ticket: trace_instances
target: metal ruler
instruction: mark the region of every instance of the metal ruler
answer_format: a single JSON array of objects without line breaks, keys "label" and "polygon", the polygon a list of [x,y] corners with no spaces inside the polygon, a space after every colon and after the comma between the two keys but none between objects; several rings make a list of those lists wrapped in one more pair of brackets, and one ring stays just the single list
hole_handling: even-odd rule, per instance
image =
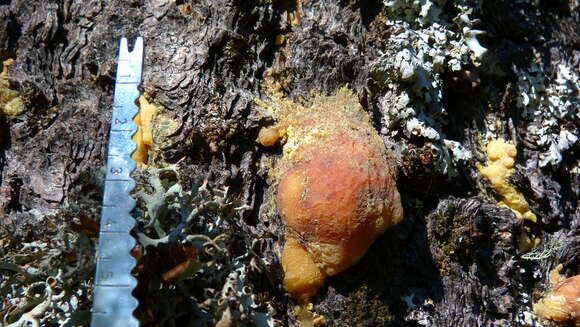
[{"label": "metal ruler", "polygon": [[139,110],[135,103],[140,94],[138,87],[141,81],[143,57],[143,37],[137,37],[133,50],[129,52],[127,39],[122,37],[120,43],[109,140],[106,175],[102,208],[96,270],[91,327],[138,327],[140,322],[132,315],[138,304],[137,300],[131,294],[137,283],[131,272],[137,262],[129,253],[137,243],[129,233],[136,223],[130,212],[135,206],[135,200],[129,195],[136,184],[130,175],[136,166],[131,157],[136,148],[132,138],[138,128],[133,120]]}]

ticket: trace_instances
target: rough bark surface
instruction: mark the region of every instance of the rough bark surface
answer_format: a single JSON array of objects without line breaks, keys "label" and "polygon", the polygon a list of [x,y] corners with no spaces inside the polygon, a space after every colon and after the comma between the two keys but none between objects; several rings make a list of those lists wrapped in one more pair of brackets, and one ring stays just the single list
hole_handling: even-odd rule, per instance
[{"label": "rough bark surface", "polygon": [[[271,304],[281,325],[295,326],[294,304],[284,292],[278,258],[284,230],[271,208],[270,180],[264,163],[280,157],[282,147],[264,148],[254,142],[260,127],[271,125],[274,119],[253,100],[266,99],[264,88],[266,78],[279,80],[282,89],[292,100],[309,99],[313,92],[329,94],[346,85],[355,90],[364,109],[371,113],[378,131],[383,130],[380,99],[385,93],[385,86],[372,77],[373,61],[389,47],[390,29],[383,22],[382,1],[257,1],[211,0],[178,1],[160,0],[74,0],[50,1],[0,0],[0,60],[15,58],[10,68],[10,84],[26,97],[26,112],[14,117],[0,116],[0,259],[24,267],[31,261],[17,259],[22,244],[57,236],[60,229],[70,227],[69,218],[90,217],[75,232],[90,236],[85,241],[96,240],[85,225],[98,219],[100,192],[99,170],[104,167],[119,36],[144,36],[146,48],[142,89],[166,109],[163,113],[180,126],[158,149],[159,162],[177,163],[184,188],[206,179],[211,190],[229,187],[229,195],[249,207],[229,226],[237,230],[239,240],[268,239],[267,246],[253,249],[259,255],[269,259],[271,264],[249,278],[259,305]],[[383,139],[399,156],[398,184],[405,205],[405,220],[378,240],[359,264],[330,280],[313,300],[314,311],[326,317],[327,326],[495,326],[524,325],[531,305],[545,287],[547,271],[562,263],[566,275],[580,274],[580,202],[579,142],[570,149],[557,169],[537,166],[541,150],[536,147],[528,126],[543,122],[520,118],[516,105],[514,86],[517,80],[511,69],[537,59],[554,68],[563,62],[580,74],[580,9],[577,1],[540,1],[538,6],[506,0],[486,0],[477,15],[488,34],[482,42],[497,55],[497,64],[505,74],[493,74],[472,66],[480,81],[472,88],[460,73],[443,72],[443,101],[450,115],[445,132],[477,155],[458,167],[459,175],[451,178],[435,171],[429,141],[398,136]],[[475,162],[486,162],[477,134],[481,133],[488,111],[507,122],[500,134],[518,144],[518,159],[513,181],[540,218],[538,224],[522,224],[509,209],[498,207],[490,187],[479,174]],[[210,325],[223,320],[223,316],[210,317],[195,304],[179,305],[171,315],[151,314],[150,308],[140,308],[140,318],[145,325],[183,325],[203,318]],[[518,250],[518,239],[524,230],[547,244],[557,238],[562,244],[552,256],[541,260],[524,260]],[[91,253],[82,253],[78,243],[62,251],[62,261],[72,253],[89,266],[67,285],[73,288],[92,278]],[[196,284],[187,288],[198,304],[204,302],[204,289],[217,286]],[[163,293],[167,301],[184,301],[183,286]],[[577,136],[580,122],[574,118],[561,124]],[[80,296],[79,312],[90,307],[90,292]],[[6,314],[12,305],[0,298],[0,312]],[[0,274],[19,273],[0,267]],[[148,251],[163,256],[163,248]]]}]

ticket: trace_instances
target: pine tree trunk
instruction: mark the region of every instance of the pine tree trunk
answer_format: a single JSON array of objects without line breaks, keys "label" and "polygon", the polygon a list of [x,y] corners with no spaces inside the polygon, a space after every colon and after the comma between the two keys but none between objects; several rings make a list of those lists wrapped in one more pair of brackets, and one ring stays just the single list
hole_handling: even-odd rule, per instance
[{"label": "pine tree trunk", "polygon": [[[561,262],[567,275],[579,274],[580,216],[580,142],[551,153],[549,144],[539,146],[535,132],[546,122],[540,114],[525,116],[517,101],[521,98],[522,72],[536,62],[546,66],[548,87],[556,87],[558,67],[567,67],[576,76],[580,74],[580,12],[577,0],[532,3],[503,0],[485,0],[469,17],[481,20],[472,27],[488,33],[478,39],[488,52],[484,64],[465,64],[457,72],[445,67],[435,75],[446,115],[438,126],[439,140],[407,133],[405,117],[394,123],[388,119],[403,90],[412,90],[412,84],[399,75],[394,57],[404,49],[394,39],[400,26],[419,31],[420,25],[393,25],[383,1],[180,0],[72,0],[52,1],[0,0],[0,60],[15,59],[9,67],[10,88],[19,92],[25,106],[22,114],[0,118],[0,261],[37,269],[41,272],[24,280],[14,277],[20,273],[1,268],[0,298],[8,298],[11,283],[20,289],[68,267],[62,289],[83,289],[74,317],[87,325],[86,311],[90,308],[95,232],[90,222],[98,222],[112,101],[119,37],[143,36],[146,42],[142,91],[163,108],[162,117],[174,125],[149,156],[158,166],[177,163],[181,184],[186,191],[205,180],[213,193],[228,187],[229,197],[246,206],[221,230],[237,240],[229,249],[233,259],[249,249],[244,240],[263,244],[251,250],[267,262],[261,271],[252,270],[243,282],[252,287],[256,305],[243,316],[232,308],[232,326],[257,325],[258,312],[267,313],[266,304],[276,309],[275,319],[283,326],[296,325],[294,303],[283,290],[279,256],[284,234],[282,224],[273,207],[272,180],[266,167],[282,155],[280,144],[268,149],[254,142],[261,128],[276,122],[255,100],[267,101],[273,83],[294,103],[309,102],[314,94],[331,94],[344,85],[355,91],[387,146],[392,148],[398,163],[397,178],[405,209],[405,220],[376,241],[359,264],[331,279],[313,300],[315,313],[325,315],[327,326],[503,326],[523,324],[546,283],[547,273]],[[203,306],[209,287],[221,293],[224,279],[206,283],[198,276],[176,288],[143,286],[159,276],[140,277],[141,306],[138,313],[143,325],[184,325],[196,321],[211,326],[226,321],[223,305]],[[490,133],[490,120],[500,122],[493,135],[513,141],[518,151],[512,183],[524,195],[539,222],[522,222],[508,209],[497,205],[497,194],[479,172],[476,164],[486,165],[485,140]],[[523,233],[557,249],[550,257],[535,260],[524,260],[519,244]],[[557,120],[558,128],[577,138],[580,121],[576,111]],[[456,141],[473,156],[460,161],[444,147],[443,138]],[[35,241],[50,244],[35,257],[21,244]],[[567,84],[569,98],[578,102],[578,85]],[[49,310],[43,324],[58,326],[57,315]],[[456,9],[448,2],[441,17],[455,18]],[[542,165],[545,155],[563,155],[559,162]],[[429,126],[439,113],[427,110],[423,119]],[[448,28],[461,35],[461,24],[449,22]],[[142,252],[163,257],[162,248]],[[152,269],[153,261],[143,261],[141,269]],[[55,247],[60,251],[56,256],[43,252]],[[3,316],[11,306],[0,303]],[[13,312],[8,323],[19,319]],[[383,59],[396,66],[381,65]]]}]

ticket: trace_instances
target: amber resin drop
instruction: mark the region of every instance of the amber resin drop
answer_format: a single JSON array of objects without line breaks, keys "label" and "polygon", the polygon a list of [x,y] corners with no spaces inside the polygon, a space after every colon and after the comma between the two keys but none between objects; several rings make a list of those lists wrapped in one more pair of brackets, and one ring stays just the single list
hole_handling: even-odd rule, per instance
[{"label": "amber resin drop", "polygon": [[288,139],[284,147],[284,154],[275,174],[278,182],[276,200],[279,213],[287,227],[286,242],[282,257],[282,263],[285,275],[284,284],[291,296],[298,299],[312,297],[323,284],[325,277],[334,275],[345,270],[359,260],[374,241],[389,227],[399,222],[404,217],[387,151],[381,139],[355,97],[348,89],[342,88],[333,96],[316,98],[309,109],[286,101],[277,108],[278,128],[286,134]]}]

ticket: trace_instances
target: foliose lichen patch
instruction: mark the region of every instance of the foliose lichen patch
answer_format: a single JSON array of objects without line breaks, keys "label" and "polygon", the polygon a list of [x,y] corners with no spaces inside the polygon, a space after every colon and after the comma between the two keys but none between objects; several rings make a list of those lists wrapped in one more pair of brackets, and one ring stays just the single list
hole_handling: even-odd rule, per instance
[{"label": "foliose lichen patch", "polygon": [[[457,174],[455,167],[458,162],[471,159],[472,153],[460,143],[447,137],[443,129],[448,123],[448,112],[443,102],[443,74],[461,72],[467,68],[481,66],[486,57],[487,49],[481,45],[476,36],[486,33],[476,28],[478,20],[471,18],[474,10],[480,7],[481,2],[458,1],[449,4],[445,1],[417,1],[393,0],[384,2],[387,14],[385,19],[392,32],[387,48],[372,64],[373,77],[384,83],[388,90],[381,101],[382,125],[387,127],[380,132],[385,135],[396,136],[401,130],[408,139],[425,139],[431,141],[437,152],[440,152],[438,168],[442,174],[452,177]],[[450,15],[450,11],[442,10],[445,5],[451,5],[457,14]]]},{"label": "foliose lichen patch", "polygon": [[541,63],[532,63],[528,68],[513,67],[513,71],[517,76],[517,106],[521,111],[521,117],[532,122],[527,128],[527,135],[531,143],[542,149],[539,162],[540,167],[550,166],[557,168],[568,150],[578,143],[579,139],[578,126],[565,124],[570,121],[580,121],[580,82],[577,71],[565,64],[560,64],[553,68],[548,68]]}]

